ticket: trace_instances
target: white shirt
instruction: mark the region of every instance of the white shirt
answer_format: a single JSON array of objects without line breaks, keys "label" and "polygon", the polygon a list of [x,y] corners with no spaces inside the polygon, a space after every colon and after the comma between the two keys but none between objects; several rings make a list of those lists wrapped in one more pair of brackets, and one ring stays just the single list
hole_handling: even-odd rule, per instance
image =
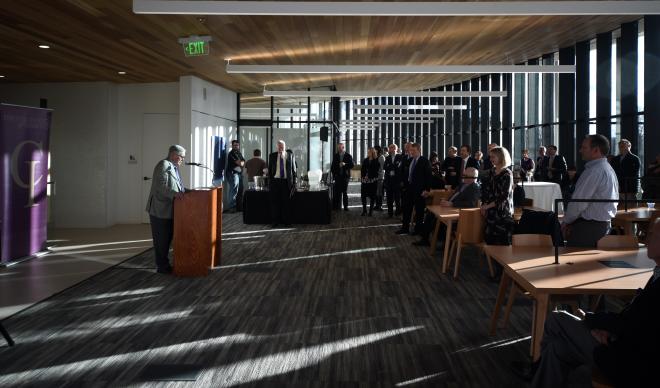
[{"label": "white shirt", "polygon": [[[619,198],[617,176],[605,157],[600,159],[592,160],[585,164],[585,169],[578,179],[572,198],[577,199],[610,199],[615,200]],[[586,220],[603,221],[610,221],[616,215],[617,207],[617,202],[603,203],[569,202],[563,221],[566,224],[571,224],[580,217]]]},{"label": "white shirt", "polygon": [[[284,153],[278,153],[277,161],[276,164],[275,177],[278,178],[286,179],[287,177],[286,164],[286,152],[282,152]],[[284,167],[283,172],[284,170],[284,176],[281,176],[281,172],[280,167],[281,162],[284,162]]]}]

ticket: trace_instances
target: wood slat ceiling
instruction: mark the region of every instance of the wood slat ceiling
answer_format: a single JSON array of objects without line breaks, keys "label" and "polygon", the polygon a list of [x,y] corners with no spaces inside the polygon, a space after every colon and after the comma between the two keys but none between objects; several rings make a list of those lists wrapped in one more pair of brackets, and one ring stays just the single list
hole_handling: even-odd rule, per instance
[{"label": "wood slat ceiling", "polygon": [[[194,75],[239,92],[259,92],[265,83],[272,89],[282,90],[335,85],[338,90],[415,90],[466,80],[470,75],[445,74],[429,75],[305,75],[225,74],[225,57],[237,64],[336,64],[369,65],[512,64],[521,62],[615,29],[622,23],[640,18],[635,16],[537,17],[301,17],[207,16],[202,18],[179,15],[137,15],[132,13],[132,0],[0,0],[0,75],[6,75],[0,82],[45,82],[106,81],[122,83],[171,82],[184,75]],[[211,53],[208,57],[185,58],[177,38],[193,34],[212,36]],[[36,48],[39,43],[51,44],[50,50]],[[117,71],[127,71],[126,75],[118,75]]]}]

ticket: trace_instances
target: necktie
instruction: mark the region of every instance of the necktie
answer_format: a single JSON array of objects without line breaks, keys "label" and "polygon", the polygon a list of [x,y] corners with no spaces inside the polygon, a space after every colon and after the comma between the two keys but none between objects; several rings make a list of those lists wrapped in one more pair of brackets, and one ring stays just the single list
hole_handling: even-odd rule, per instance
[{"label": "necktie", "polygon": [[280,178],[284,178],[285,177],[284,172],[284,159],[282,155],[280,157]]},{"label": "necktie", "polygon": [[409,173],[409,183],[412,183],[413,174],[414,168],[415,170],[416,160],[418,159],[413,159],[413,161],[410,168]]}]

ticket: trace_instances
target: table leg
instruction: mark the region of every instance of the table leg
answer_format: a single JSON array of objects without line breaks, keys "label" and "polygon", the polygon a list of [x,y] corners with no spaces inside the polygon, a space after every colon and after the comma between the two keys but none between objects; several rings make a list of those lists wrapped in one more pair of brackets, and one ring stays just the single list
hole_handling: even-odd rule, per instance
[{"label": "table leg", "polygon": [[623,223],[624,230],[624,234],[627,235],[634,235],[633,228],[633,222],[629,221],[627,221]]},{"label": "table leg", "polygon": [[448,264],[449,252],[449,250],[451,239],[452,222],[448,222],[446,223],[445,223],[447,228],[446,233],[444,252],[442,268],[442,273],[446,273]]},{"label": "table leg", "polygon": [[512,279],[505,271],[503,271],[501,279],[494,309],[491,318],[490,328],[489,335],[495,335],[499,313],[501,309],[502,304],[504,300],[506,289],[510,287]]},{"label": "table leg", "polygon": [[545,322],[547,315],[549,300],[549,294],[538,294],[534,296],[536,301],[535,315],[531,341],[532,345],[532,357],[535,362],[540,358],[540,346],[543,335]]},{"label": "table leg", "polygon": [[432,235],[432,239],[430,243],[430,249],[429,254],[431,257],[434,256],[436,248],[437,243],[437,239],[441,222],[440,221],[436,216],[434,231]]}]

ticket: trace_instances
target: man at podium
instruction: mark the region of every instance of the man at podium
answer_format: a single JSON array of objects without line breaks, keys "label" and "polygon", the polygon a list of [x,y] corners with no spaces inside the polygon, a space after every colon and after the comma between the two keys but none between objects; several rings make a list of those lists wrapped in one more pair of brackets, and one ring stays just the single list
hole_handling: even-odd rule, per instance
[{"label": "man at podium", "polygon": [[169,149],[168,157],[158,162],[154,169],[151,188],[146,209],[149,214],[155,253],[155,260],[158,273],[168,274],[172,272],[172,267],[169,262],[168,255],[174,232],[173,214],[175,197],[182,200],[185,189],[179,173],[179,168],[185,157],[186,150],[181,145],[172,145]]}]

